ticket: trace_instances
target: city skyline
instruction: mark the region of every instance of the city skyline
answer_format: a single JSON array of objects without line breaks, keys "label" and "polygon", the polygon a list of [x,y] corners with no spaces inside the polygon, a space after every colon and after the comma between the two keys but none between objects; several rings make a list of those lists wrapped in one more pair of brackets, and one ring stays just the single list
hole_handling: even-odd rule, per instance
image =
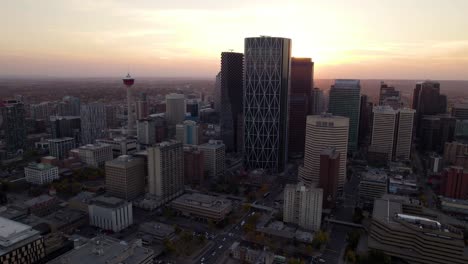
[{"label": "city skyline", "polygon": [[180,0],[163,3],[159,1],[140,1],[136,4],[128,1],[48,1],[40,5],[24,0],[3,3],[1,15],[9,23],[0,42],[0,69],[3,77],[17,76],[84,77],[119,76],[129,70],[139,76],[196,77],[213,78],[219,70],[219,54],[230,49],[242,52],[244,38],[265,35],[292,39],[292,57],[311,57],[316,63],[317,78],[449,79],[467,80],[465,70],[468,66],[468,33],[460,30],[468,26],[462,10],[468,9],[467,1],[455,0],[448,4],[443,1],[348,1],[344,4],[337,1],[293,1],[286,4],[279,1],[238,1],[234,3],[220,3],[212,0],[194,3]]}]

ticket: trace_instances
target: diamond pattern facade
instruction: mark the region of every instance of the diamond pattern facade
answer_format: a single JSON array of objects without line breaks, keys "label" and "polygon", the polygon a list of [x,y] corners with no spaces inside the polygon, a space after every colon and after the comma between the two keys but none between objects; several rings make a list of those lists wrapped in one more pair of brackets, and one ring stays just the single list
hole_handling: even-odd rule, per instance
[{"label": "diamond pattern facade", "polygon": [[288,121],[288,106],[290,63],[291,40],[283,38],[263,37],[245,38],[244,108],[244,161],[247,168],[252,169],[262,168],[274,172],[283,172],[287,157]]}]

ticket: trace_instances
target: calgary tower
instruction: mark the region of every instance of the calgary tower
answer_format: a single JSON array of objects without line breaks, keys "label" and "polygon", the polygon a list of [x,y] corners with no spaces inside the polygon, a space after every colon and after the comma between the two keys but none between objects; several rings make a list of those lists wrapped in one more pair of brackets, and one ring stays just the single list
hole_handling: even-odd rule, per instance
[{"label": "calgary tower", "polygon": [[123,78],[123,82],[126,87],[127,97],[127,118],[128,122],[127,127],[127,135],[129,136],[134,135],[135,130],[134,125],[135,127],[135,122],[133,113],[132,102],[132,91],[131,87],[133,86],[135,80],[131,76],[128,72],[127,77]]}]

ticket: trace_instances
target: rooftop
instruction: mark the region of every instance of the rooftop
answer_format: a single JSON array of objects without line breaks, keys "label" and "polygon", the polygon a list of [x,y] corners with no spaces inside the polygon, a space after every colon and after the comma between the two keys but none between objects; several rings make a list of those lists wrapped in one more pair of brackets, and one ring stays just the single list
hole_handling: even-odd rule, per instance
[{"label": "rooftop", "polygon": [[127,202],[122,199],[118,198],[109,196],[100,196],[91,200],[93,204],[97,204],[95,205],[111,208],[115,208],[120,206],[126,203]]},{"label": "rooftop", "polygon": [[[21,241],[31,237],[38,234],[39,232],[32,229],[32,227],[6,218],[0,217],[0,246],[3,248],[9,247]],[[2,249],[0,249],[0,255],[2,255]]]},{"label": "rooftop", "polygon": [[30,162],[26,168],[33,170],[45,171],[48,170],[55,168],[58,168],[54,166],[46,163],[40,163],[32,162],[31,164]]},{"label": "rooftop", "polygon": [[75,264],[88,263],[99,264],[118,263],[135,264],[146,263],[147,260],[153,257],[153,250],[139,246],[135,244],[130,244],[123,241],[119,241],[109,237],[95,237],[80,247],[66,253],[48,263],[55,264]]},{"label": "rooftop", "polygon": [[63,138],[58,138],[48,139],[48,142],[58,143],[68,141],[73,141],[76,139],[69,137],[61,137]]},{"label": "rooftop", "polygon": [[56,199],[55,197],[50,196],[46,194],[44,194],[37,197],[36,197],[24,202],[25,205],[29,207],[35,206],[35,205],[50,201]]},{"label": "rooftop", "polygon": [[148,222],[140,224],[139,229],[140,232],[146,233],[158,236],[168,236],[174,233],[175,232],[175,228],[173,226],[158,222]]},{"label": "rooftop", "polygon": [[103,143],[102,143],[99,143],[95,144],[89,144],[82,146],[79,147],[80,150],[95,150],[105,148],[105,147],[109,147],[111,145]]},{"label": "rooftop", "polygon": [[194,193],[192,194],[185,194],[177,198],[172,202],[175,203],[186,203],[197,206],[213,208],[219,208],[229,206],[231,205],[231,201],[228,200],[223,198],[198,193]]}]

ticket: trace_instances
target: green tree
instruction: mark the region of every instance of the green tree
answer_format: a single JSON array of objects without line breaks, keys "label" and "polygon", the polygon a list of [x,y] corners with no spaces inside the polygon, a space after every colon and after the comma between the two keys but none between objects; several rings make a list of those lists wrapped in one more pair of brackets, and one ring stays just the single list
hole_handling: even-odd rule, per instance
[{"label": "green tree", "polygon": [[356,254],[353,250],[349,249],[349,251],[348,249],[345,255],[345,260],[350,263],[355,263],[357,262],[357,258]]}]

